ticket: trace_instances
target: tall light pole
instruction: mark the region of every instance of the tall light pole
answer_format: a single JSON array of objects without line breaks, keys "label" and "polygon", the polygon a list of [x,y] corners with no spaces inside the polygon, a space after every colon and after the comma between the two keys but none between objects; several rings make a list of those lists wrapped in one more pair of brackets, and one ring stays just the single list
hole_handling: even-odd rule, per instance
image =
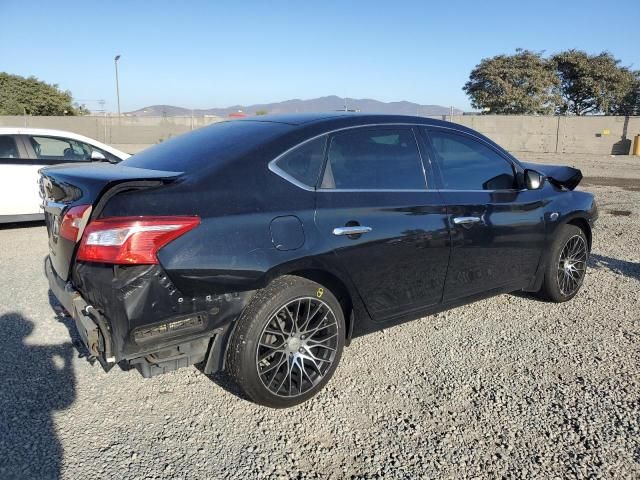
[{"label": "tall light pole", "polygon": [[121,56],[117,54],[114,58],[115,70],[116,87],[117,99],[117,106],[118,118],[121,114],[120,105],[119,82],[118,75],[118,60],[119,60]]}]

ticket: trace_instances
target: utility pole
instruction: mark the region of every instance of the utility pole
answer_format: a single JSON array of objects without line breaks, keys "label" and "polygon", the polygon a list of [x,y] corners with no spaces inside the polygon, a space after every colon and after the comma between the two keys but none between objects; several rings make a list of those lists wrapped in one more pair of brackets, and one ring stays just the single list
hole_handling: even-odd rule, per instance
[{"label": "utility pole", "polygon": [[117,55],[114,57],[115,71],[116,86],[117,100],[117,110],[118,116],[119,118],[121,114],[120,105],[120,96],[119,89],[118,68],[118,60],[120,59],[121,55]]},{"label": "utility pole", "polygon": [[99,99],[98,102],[103,118],[103,139],[104,143],[108,143],[107,138],[107,127],[105,103],[106,103],[104,99]]}]

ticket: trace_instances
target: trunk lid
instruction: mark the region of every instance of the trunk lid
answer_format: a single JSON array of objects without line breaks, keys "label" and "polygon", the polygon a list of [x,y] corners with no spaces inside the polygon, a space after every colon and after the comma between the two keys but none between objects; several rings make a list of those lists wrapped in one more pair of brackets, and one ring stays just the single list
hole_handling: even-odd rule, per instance
[{"label": "trunk lid", "polygon": [[[91,218],[97,216],[112,192],[127,189],[153,188],[175,180],[183,173],[163,171],[107,164],[95,164],[83,166],[59,166],[40,169],[40,193],[42,198],[48,237],[49,254],[53,268],[59,277],[67,281],[77,244],[81,236],[81,230],[76,242],[60,235],[61,223],[66,213],[73,207],[81,205],[90,205],[92,209]],[[81,229],[87,224],[83,222]]]}]

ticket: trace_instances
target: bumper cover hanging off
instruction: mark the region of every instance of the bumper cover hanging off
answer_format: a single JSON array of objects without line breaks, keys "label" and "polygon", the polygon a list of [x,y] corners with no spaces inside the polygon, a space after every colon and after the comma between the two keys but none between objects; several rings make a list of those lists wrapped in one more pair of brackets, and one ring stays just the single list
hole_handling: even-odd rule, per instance
[{"label": "bumper cover hanging off", "polygon": [[157,265],[146,265],[122,270],[117,267],[94,264],[76,265],[72,281],[64,281],[58,276],[47,256],[45,263],[45,272],[52,292],[73,319],[82,342],[92,357],[96,358],[107,372],[116,362],[123,369],[135,368],[146,378],[204,361],[207,374],[223,368],[227,342],[236,320],[248,303],[254,292],[250,291],[219,295],[207,295],[186,300],[170,282],[165,272]]},{"label": "bumper cover hanging off", "polygon": [[54,271],[49,256],[45,260],[45,274],[52,292],[71,318],[75,321],[76,328],[83,343],[91,355],[103,363],[110,364],[114,363],[115,359],[112,355],[111,337],[106,321],[96,309],[87,303],[78,291],[74,289],[71,283],[63,281]]}]

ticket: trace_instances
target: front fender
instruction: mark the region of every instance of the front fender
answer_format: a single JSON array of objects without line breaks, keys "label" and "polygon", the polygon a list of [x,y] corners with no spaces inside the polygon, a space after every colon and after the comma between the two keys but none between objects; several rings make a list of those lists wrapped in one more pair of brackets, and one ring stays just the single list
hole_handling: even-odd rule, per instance
[{"label": "front fender", "polygon": [[545,208],[545,247],[540,258],[540,262],[533,281],[526,290],[531,291],[538,291],[541,287],[546,266],[552,253],[552,245],[558,230],[562,225],[573,224],[583,229],[587,237],[590,249],[592,244],[592,231],[598,216],[598,208],[594,195],[588,192],[580,191],[566,191],[555,188],[556,194]]},{"label": "front fender", "polygon": [[[575,191],[571,192],[563,192],[563,202],[557,205],[559,207],[558,216],[554,230],[555,231],[559,225],[572,223],[577,225],[584,229],[589,241],[591,247],[592,230],[599,215],[596,199],[594,195],[588,192],[580,191]],[[551,214],[556,206],[554,201],[550,203]],[[553,237],[549,241],[553,241]]]}]

